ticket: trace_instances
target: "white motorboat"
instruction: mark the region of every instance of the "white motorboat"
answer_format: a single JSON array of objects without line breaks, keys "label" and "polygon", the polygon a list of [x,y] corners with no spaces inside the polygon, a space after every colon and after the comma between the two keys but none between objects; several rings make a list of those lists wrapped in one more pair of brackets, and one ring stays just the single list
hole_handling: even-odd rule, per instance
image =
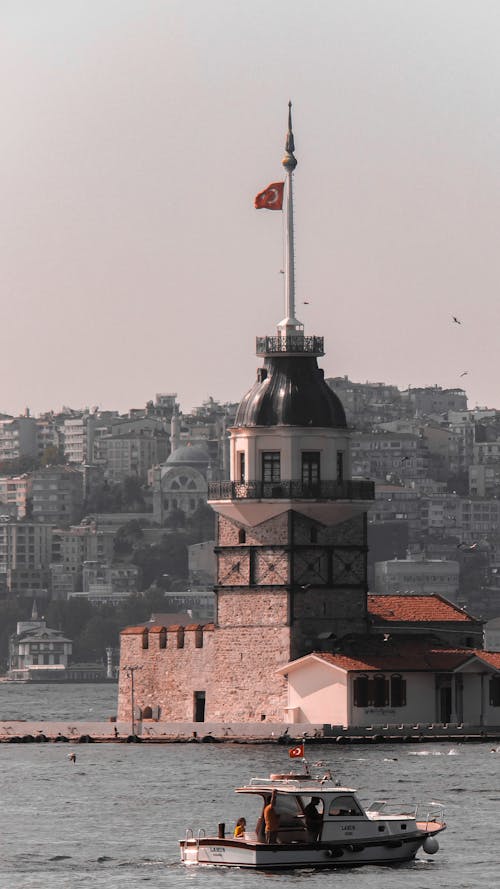
[{"label": "white motorboat", "polygon": [[[433,803],[424,807],[418,805],[398,813],[389,813],[386,802],[379,801],[364,809],[353,788],[337,786],[328,772],[321,777],[311,777],[306,766],[306,773],[273,774],[267,779],[253,778],[248,785],[236,788],[236,793],[252,796],[256,818],[253,830],[249,830],[250,818],[246,818],[245,833],[239,837],[226,834],[224,823],[218,824],[218,835],[207,835],[204,829],[188,829],[184,840],[180,841],[181,861],[187,865],[218,865],[268,870],[278,870],[304,867],[323,868],[345,866],[351,867],[369,864],[396,864],[412,860],[420,849],[429,855],[437,852],[439,845],[435,836],[446,828],[441,804]],[[275,808],[279,818],[279,828],[272,842],[268,842],[262,829],[264,808],[269,802],[275,790]],[[310,811],[315,811],[315,822],[311,824]]]}]

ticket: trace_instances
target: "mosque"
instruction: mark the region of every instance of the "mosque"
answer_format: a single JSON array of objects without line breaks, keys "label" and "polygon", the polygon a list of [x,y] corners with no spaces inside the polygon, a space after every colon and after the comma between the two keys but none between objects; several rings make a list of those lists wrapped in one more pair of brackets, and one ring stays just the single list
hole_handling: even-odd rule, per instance
[{"label": "mosque", "polygon": [[[416,597],[410,608],[405,596],[369,596],[367,580],[367,513],[374,496],[373,482],[351,477],[350,436],[342,403],[326,383],[317,359],[324,355],[323,336],[307,335],[295,314],[293,205],[293,175],[296,165],[290,106],[283,164],[285,183],[274,183],[258,197],[257,207],[285,210],[285,314],[274,335],[257,337],[257,352],[262,361],[255,381],[239,404],[230,440],[230,481],[208,481],[208,500],[216,514],[216,616],[214,624],[127,627],[122,633],[118,719],[150,718],[166,722],[240,723],[244,722],[369,724],[377,716],[386,721],[500,721],[500,656],[482,651],[482,624],[439,596]],[[186,479],[199,483],[186,469]]]}]

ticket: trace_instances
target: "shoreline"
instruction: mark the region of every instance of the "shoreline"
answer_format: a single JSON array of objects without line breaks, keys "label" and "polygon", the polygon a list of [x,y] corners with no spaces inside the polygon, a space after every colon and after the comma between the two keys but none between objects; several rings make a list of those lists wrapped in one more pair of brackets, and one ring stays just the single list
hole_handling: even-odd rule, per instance
[{"label": "shoreline", "polygon": [[264,744],[291,745],[304,740],[308,746],[318,744],[364,744],[452,742],[482,743],[500,742],[500,726],[493,727],[433,724],[429,725],[384,725],[361,728],[347,728],[332,725],[239,723],[226,724],[206,723],[169,723],[138,721],[133,730],[130,722],[48,721],[0,720],[0,743],[144,743],[148,744],[193,743]]}]

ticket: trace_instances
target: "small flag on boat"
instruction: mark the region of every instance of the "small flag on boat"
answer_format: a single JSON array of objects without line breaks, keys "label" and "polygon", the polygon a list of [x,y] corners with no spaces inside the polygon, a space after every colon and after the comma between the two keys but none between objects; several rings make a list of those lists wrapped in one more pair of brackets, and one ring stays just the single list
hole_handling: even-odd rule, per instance
[{"label": "small flag on boat", "polygon": [[260,209],[281,210],[283,205],[284,182],[274,182],[269,185],[255,197],[254,204],[255,208]]},{"label": "small flag on boat", "polygon": [[304,744],[302,743],[289,749],[289,758],[304,758]]}]

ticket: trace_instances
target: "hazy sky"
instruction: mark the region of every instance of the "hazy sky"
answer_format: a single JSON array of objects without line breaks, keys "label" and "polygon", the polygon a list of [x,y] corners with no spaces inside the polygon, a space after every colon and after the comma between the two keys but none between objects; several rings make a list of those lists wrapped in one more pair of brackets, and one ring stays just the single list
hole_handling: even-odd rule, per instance
[{"label": "hazy sky", "polygon": [[252,208],[255,193],[280,177],[288,101],[292,98],[298,167],[295,175],[297,312],[308,332],[326,336],[325,374],[408,385],[466,386],[470,403],[500,407],[498,360],[500,331],[500,3],[490,0],[145,0],[0,0],[0,107],[1,111],[0,278],[2,318],[0,411],[44,410],[63,406],[140,407],[157,392],[177,392],[184,411],[211,395],[222,400],[238,400],[256,376],[255,335],[272,334],[283,315],[281,214]]}]

